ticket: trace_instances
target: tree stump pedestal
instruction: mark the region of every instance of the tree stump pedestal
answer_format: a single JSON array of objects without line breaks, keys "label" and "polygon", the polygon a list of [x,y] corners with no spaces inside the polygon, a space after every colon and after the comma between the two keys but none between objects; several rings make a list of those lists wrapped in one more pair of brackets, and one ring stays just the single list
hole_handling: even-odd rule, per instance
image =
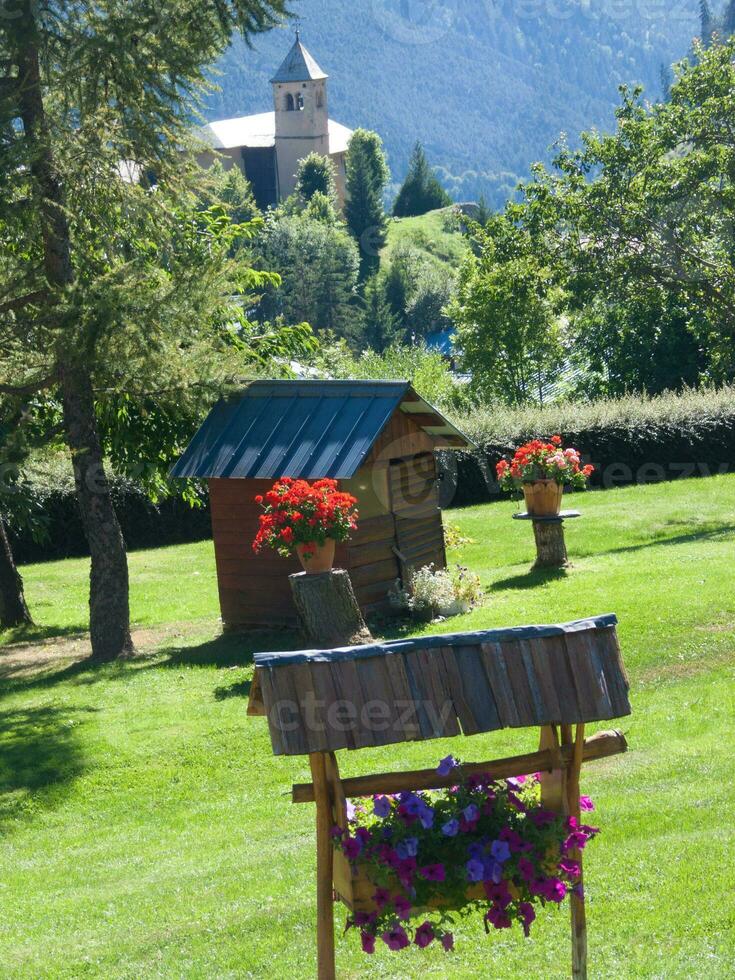
[{"label": "tree stump pedestal", "polygon": [[343,569],[333,569],[327,572],[315,574],[303,572],[290,575],[289,580],[302,632],[306,641],[318,649],[336,648],[371,643],[373,639],[362,615],[347,571]]},{"label": "tree stump pedestal", "polygon": [[513,515],[514,520],[532,521],[537,552],[537,557],[531,570],[567,568],[569,564],[564,535],[564,521],[582,516],[579,511],[562,511],[559,515],[544,517],[523,513]]}]

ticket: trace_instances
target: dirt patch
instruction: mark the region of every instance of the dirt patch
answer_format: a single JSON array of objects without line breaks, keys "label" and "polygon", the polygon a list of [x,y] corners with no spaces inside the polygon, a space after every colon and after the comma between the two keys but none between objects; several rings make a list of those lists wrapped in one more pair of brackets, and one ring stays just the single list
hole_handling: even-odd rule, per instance
[{"label": "dirt patch", "polygon": [[[71,637],[60,637],[8,645],[0,649],[0,678],[23,678],[85,660],[91,656],[91,646],[89,634],[81,634]],[[143,659],[160,648],[184,637],[193,632],[205,632],[210,624],[200,622],[157,628],[133,629],[132,636],[138,658]],[[219,623],[213,622],[211,626],[214,633],[218,629]]]}]

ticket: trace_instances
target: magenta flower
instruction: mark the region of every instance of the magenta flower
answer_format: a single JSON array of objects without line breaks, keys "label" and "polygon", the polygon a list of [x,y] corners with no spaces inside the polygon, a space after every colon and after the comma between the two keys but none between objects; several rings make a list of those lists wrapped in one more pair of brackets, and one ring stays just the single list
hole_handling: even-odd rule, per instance
[{"label": "magenta flower", "polygon": [[392,951],[399,951],[409,946],[409,940],[404,928],[398,925],[383,933],[381,938]]},{"label": "magenta flower", "polygon": [[454,938],[452,933],[444,933],[441,937],[441,941],[443,948],[446,952],[453,950],[454,946]]},{"label": "magenta flower", "polygon": [[536,875],[536,871],[535,867],[531,861],[524,857],[519,859],[518,865],[521,876],[526,882],[530,882],[534,880]]},{"label": "magenta flower", "polygon": [[362,951],[368,954],[373,954],[375,951],[375,937],[363,930],[361,934]]},{"label": "magenta flower", "polygon": [[584,811],[591,811],[595,810],[595,805],[590,797],[585,795],[581,795],[579,801],[580,809]]},{"label": "magenta flower", "polygon": [[410,901],[404,896],[398,893],[394,898],[393,903],[396,913],[401,920],[406,920],[410,917],[412,906]]},{"label": "magenta flower", "polygon": [[539,828],[543,828],[553,823],[556,818],[556,814],[547,810],[538,810],[531,813],[531,818],[536,826]]},{"label": "magenta flower", "polygon": [[449,776],[454,769],[458,767],[459,764],[452,755],[449,755],[441,760],[437,768],[437,774],[443,777]]},{"label": "magenta flower", "polygon": [[567,886],[559,879],[554,877],[538,879],[530,885],[530,890],[532,894],[540,895],[550,902],[561,903],[566,895],[567,891]]},{"label": "magenta flower", "polygon": [[444,864],[440,863],[434,863],[419,869],[419,873],[426,881],[444,882],[446,876]]},{"label": "magenta flower", "polygon": [[511,852],[515,853],[519,851],[522,845],[523,841],[521,837],[517,832],[506,826],[507,827],[502,828],[498,836],[498,840],[507,842]]},{"label": "magenta flower", "polygon": [[512,897],[509,891],[507,882],[503,879],[499,884],[485,882],[484,888],[488,900],[501,907],[504,911],[512,901]]},{"label": "magenta flower", "polygon": [[434,931],[432,926],[427,920],[423,924],[416,929],[414,941],[419,948],[425,948],[432,942],[435,937]]},{"label": "magenta flower", "polygon": [[588,840],[588,835],[581,831],[572,831],[565,840],[562,845],[562,853],[566,855],[570,851],[575,849],[582,850],[584,849]]},{"label": "magenta flower", "polygon": [[389,816],[391,811],[391,803],[387,796],[374,796],[373,811],[376,817],[385,818]]},{"label": "magenta flower", "polygon": [[377,888],[372,897],[378,909],[381,910],[387,905],[390,900],[390,892],[384,888]]},{"label": "magenta flower", "polygon": [[535,910],[531,904],[527,902],[521,902],[518,907],[518,911],[521,917],[522,925],[525,937],[528,937],[530,933],[530,926],[536,918]]},{"label": "magenta flower", "polygon": [[568,858],[564,858],[559,863],[559,869],[571,878],[578,878],[581,872],[581,867],[579,862]]},{"label": "magenta flower", "polygon": [[358,858],[362,849],[362,845],[360,841],[351,837],[349,837],[342,841],[342,847],[344,855],[350,860],[354,860]]},{"label": "magenta flower", "polygon": [[496,929],[511,928],[511,921],[509,916],[506,911],[496,905],[493,905],[486,915],[486,918]]}]

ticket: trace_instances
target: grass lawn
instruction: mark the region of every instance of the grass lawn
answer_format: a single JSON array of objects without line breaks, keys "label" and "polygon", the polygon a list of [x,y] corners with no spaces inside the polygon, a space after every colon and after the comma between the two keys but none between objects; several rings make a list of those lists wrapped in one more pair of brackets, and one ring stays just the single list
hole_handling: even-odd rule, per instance
[{"label": "grass lawn", "polygon": [[459,266],[467,251],[467,242],[457,227],[450,224],[454,208],[445,208],[432,211],[420,216],[404,218],[393,218],[389,221],[387,242],[381,253],[381,260],[387,267],[397,246],[405,244],[410,245],[424,255],[428,260],[439,268],[448,267],[450,271]]},{"label": "grass lawn", "polygon": [[[313,809],[289,803],[289,784],[308,779],[306,760],[272,758],[264,720],[244,716],[252,651],[288,642],[285,637],[219,637],[212,545],[205,543],[131,555],[132,613],[150,653],[134,663],[92,669],[72,659],[70,641],[42,645],[38,639],[84,629],[87,562],[78,560],[24,568],[29,603],[40,626],[0,651],[2,706],[0,710],[0,976],[11,978],[283,978],[315,975]],[[735,476],[589,494],[578,501],[585,517],[568,525],[567,542],[575,566],[567,575],[530,575],[531,527],[510,520],[514,504],[497,504],[452,512],[447,518],[475,541],[451,556],[479,572],[488,592],[485,606],[444,626],[453,630],[556,621],[614,610],[632,687],[633,716],[624,722],[630,753],[585,767],[582,787],[596,799],[602,833],[586,857],[591,977],[725,978],[735,975],[735,796],[733,786],[735,646]],[[351,936],[337,939],[338,975],[343,978],[479,977],[558,978],[568,977],[568,911],[541,913],[529,941],[518,930],[486,936],[474,918],[459,924],[453,956],[434,949],[364,957]],[[345,774],[432,764],[450,750],[472,761],[536,748],[531,732],[504,732],[457,741],[403,745],[342,756]]]}]

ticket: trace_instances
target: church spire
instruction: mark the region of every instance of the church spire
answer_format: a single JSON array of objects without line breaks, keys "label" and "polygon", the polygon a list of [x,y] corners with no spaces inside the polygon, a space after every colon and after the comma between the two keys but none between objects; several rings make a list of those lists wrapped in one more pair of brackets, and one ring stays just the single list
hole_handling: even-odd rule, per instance
[{"label": "church spire", "polygon": [[299,29],[297,29],[295,42],[275,75],[271,80],[273,84],[293,82],[301,82],[322,80],[328,77],[301,42]]}]

